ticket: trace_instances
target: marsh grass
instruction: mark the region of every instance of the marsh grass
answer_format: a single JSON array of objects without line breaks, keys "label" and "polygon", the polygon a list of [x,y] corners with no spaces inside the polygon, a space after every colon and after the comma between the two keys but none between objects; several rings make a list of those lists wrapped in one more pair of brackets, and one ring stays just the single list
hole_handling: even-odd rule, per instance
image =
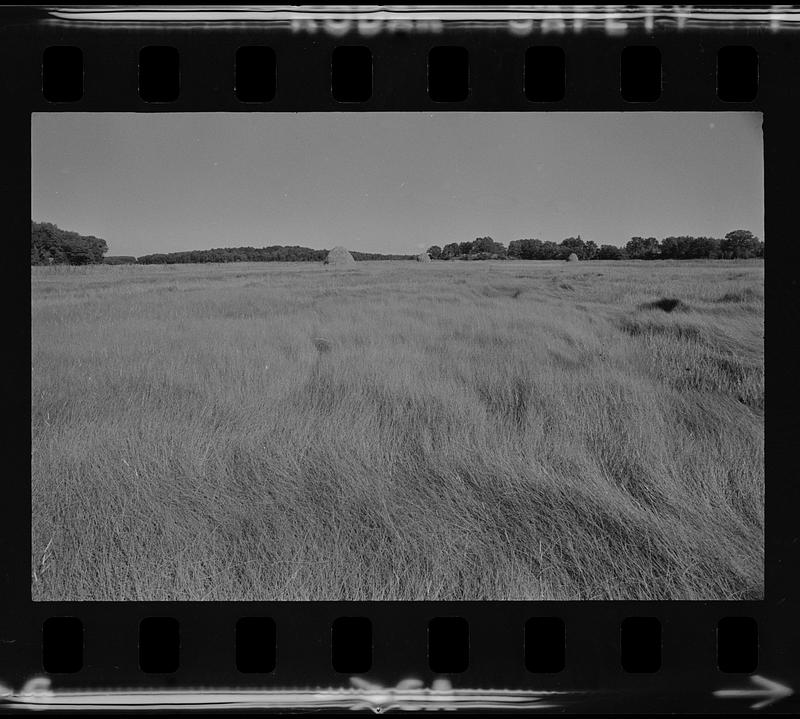
[{"label": "marsh grass", "polygon": [[[80,273],[32,268],[32,593],[35,600],[162,600],[755,599],[763,596],[764,392],[763,341],[763,262],[450,263],[362,262],[342,272],[304,263],[80,268]],[[675,298],[692,311],[669,313],[651,303]]]}]

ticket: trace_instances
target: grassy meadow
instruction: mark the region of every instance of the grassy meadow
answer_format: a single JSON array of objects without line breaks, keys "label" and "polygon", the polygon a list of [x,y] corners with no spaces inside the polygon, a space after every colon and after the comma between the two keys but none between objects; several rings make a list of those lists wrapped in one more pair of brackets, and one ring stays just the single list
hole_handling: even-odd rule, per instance
[{"label": "grassy meadow", "polygon": [[456,600],[757,599],[763,596],[764,400],[763,261],[509,262],[364,262],[342,269],[307,263],[157,266],[33,267],[32,280],[32,595],[35,600]]}]

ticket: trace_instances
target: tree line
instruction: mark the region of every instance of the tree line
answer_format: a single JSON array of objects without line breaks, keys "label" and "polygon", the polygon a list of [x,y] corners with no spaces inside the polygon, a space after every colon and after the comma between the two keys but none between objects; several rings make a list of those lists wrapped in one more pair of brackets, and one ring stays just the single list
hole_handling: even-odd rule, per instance
[{"label": "tree line", "polygon": [[202,263],[257,262],[284,261],[323,261],[327,255],[326,251],[297,246],[280,246],[276,245],[262,248],[246,247],[218,248],[167,253],[161,253],[145,255],[138,258],[138,264],[177,264]]},{"label": "tree line", "polygon": [[[300,246],[282,246],[276,245],[262,248],[247,247],[229,248],[218,248],[203,250],[146,255],[138,258],[138,264],[169,264],[247,262],[278,262],[297,261],[322,262],[328,254],[328,249],[318,250]],[[375,253],[351,252],[356,261],[371,260],[412,259],[412,255],[381,254]]]},{"label": "tree line", "polygon": [[567,238],[558,243],[536,239],[523,239],[511,241],[508,248],[488,237],[478,238],[472,242],[451,243],[442,247],[434,245],[427,250],[432,260],[522,259],[527,260],[565,260],[573,252],[580,260],[665,259],[740,259],[764,257],[764,242],[747,230],[735,230],[720,238],[685,236],[670,236],[659,241],[654,237],[633,237],[622,247],[606,244],[598,245],[590,240],[583,240],[580,236]]},{"label": "tree line", "polygon": [[[583,240],[580,236],[566,238],[559,243],[534,239],[512,240],[507,247],[489,237],[481,237],[471,241],[430,247],[427,251],[432,260],[483,260],[490,259],[563,260],[573,253],[581,260],[662,259],[739,259],[764,257],[764,242],[747,230],[735,230],[720,238],[684,236],[670,236],[659,241],[654,237],[633,237],[622,247],[605,244],[599,246],[591,240]],[[139,257],[127,256],[104,257],[108,249],[106,240],[61,229],[51,223],[32,222],[31,243],[31,265],[60,264],[80,265],[101,263],[112,264],[166,264],[291,261],[322,262],[329,251],[298,246],[239,247],[152,254]],[[412,260],[415,255],[351,252],[355,260]]]}]

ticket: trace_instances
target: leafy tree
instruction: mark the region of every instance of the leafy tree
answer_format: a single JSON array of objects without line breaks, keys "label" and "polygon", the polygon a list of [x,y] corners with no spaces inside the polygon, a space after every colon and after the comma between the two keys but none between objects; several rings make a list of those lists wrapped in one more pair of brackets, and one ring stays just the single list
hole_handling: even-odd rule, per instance
[{"label": "leafy tree", "polygon": [[660,244],[660,257],[664,259],[676,259],[683,258],[690,246],[689,241],[693,238],[683,237],[665,237]]},{"label": "leafy tree", "polygon": [[430,257],[435,260],[441,258],[442,250],[440,246],[435,245],[428,248],[427,252]]},{"label": "leafy tree", "polygon": [[625,258],[625,254],[623,249],[614,245],[604,244],[600,246],[596,256],[599,260],[620,260]]},{"label": "leafy tree", "polygon": [[490,237],[482,237],[475,240],[471,245],[469,253],[471,259],[497,259],[506,257],[506,249],[502,243],[496,242]]},{"label": "leafy tree", "polygon": [[702,258],[713,259],[717,259],[721,257],[721,246],[722,240],[718,238],[706,237],[694,237],[691,245],[691,249],[686,256],[687,259],[698,259]]},{"label": "leafy tree", "polygon": [[575,253],[582,261],[584,258],[585,244],[580,236],[563,239],[560,243],[562,247],[566,248],[568,254]]},{"label": "leafy tree", "polygon": [[716,247],[718,242],[712,238],[685,236],[671,237],[663,238],[660,244],[660,257],[663,259],[689,259],[708,258],[712,254]]},{"label": "leafy tree", "polygon": [[503,244],[498,242],[494,242],[492,251],[493,259],[507,259],[507,250]]},{"label": "leafy tree", "polygon": [[441,259],[445,260],[457,258],[461,253],[459,243],[449,243],[442,248]]},{"label": "leafy tree", "polygon": [[469,255],[472,249],[473,242],[460,242],[459,245],[460,255]]},{"label": "leafy tree", "polygon": [[723,257],[733,259],[739,259],[752,258],[758,256],[760,240],[753,233],[747,230],[735,230],[726,234],[721,243],[720,249]]},{"label": "leafy tree", "polygon": [[478,238],[471,244],[470,254],[483,252],[487,253],[491,253],[495,244],[491,237],[481,237],[483,238]]},{"label": "leafy tree", "polygon": [[598,250],[597,244],[592,241],[584,241],[580,236],[567,238],[560,243],[566,250],[567,257],[571,253],[575,253],[580,260],[589,260],[596,257]]},{"label": "leafy tree", "polygon": [[85,264],[100,263],[108,249],[106,240],[92,236],[84,236],[75,232],[64,230],[51,223],[43,223],[31,222],[31,264]]},{"label": "leafy tree", "polygon": [[542,243],[540,259],[547,260],[563,260],[567,258],[572,251],[562,244],[558,244],[552,241],[546,241]]},{"label": "leafy tree", "polygon": [[704,253],[702,256],[714,259],[719,259],[721,256],[721,244],[722,240],[718,238],[705,237],[701,238],[697,238]]},{"label": "leafy tree", "polygon": [[642,238],[637,236],[632,238],[626,245],[626,252],[629,258],[634,259],[656,259],[659,255],[659,244],[655,237]]},{"label": "leafy tree", "polygon": [[511,258],[531,260],[532,259],[541,259],[542,247],[542,242],[538,239],[521,239],[510,242],[507,254]]},{"label": "leafy tree", "polygon": [[93,260],[92,252],[88,246],[74,245],[67,248],[67,256],[69,264],[74,265],[83,265],[92,264]]}]

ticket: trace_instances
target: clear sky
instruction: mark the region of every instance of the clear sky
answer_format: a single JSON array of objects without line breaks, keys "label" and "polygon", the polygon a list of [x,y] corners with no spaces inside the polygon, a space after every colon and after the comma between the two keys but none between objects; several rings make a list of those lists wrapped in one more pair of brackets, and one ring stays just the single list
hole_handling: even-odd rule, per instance
[{"label": "clear sky", "polygon": [[720,237],[732,229],[749,229],[763,239],[763,152],[760,114],[736,112],[522,113],[340,113],[34,113],[32,119],[32,219],[108,240],[110,254],[134,255],[214,247],[284,245],[404,253],[488,235],[505,244],[522,237],[558,241],[578,234],[595,242],[622,245],[633,236],[704,235]]}]

